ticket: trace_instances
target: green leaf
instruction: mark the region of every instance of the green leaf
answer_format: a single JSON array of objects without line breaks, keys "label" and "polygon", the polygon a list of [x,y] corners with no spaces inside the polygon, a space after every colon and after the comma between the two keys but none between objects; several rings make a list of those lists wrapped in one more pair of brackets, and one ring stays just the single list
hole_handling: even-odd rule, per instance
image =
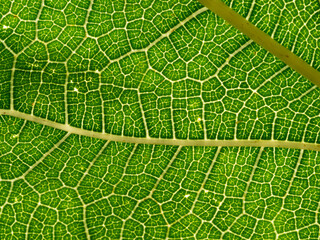
[{"label": "green leaf", "polygon": [[[286,239],[319,239],[319,223],[320,111],[318,80],[306,79],[317,74],[319,49],[317,44],[319,3],[305,0],[297,1],[224,1],[228,6],[215,8],[215,14],[195,0],[105,1],[0,0],[0,118],[0,239]],[[288,51],[297,64],[293,65],[264,45],[241,28],[236,29],[238,23],[250,22],[255,32],[268,37],[281,51]],[[230,23],[222,20],[224,9],[231,14]]]}]

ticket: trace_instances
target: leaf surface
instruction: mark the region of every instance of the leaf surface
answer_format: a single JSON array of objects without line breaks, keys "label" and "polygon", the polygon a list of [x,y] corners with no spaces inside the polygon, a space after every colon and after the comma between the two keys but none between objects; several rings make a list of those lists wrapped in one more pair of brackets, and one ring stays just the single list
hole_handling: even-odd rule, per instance
[{"label": "leaf surface", "polygon": [[[320,138],[320,114],[319,88],[238,30],[194,0],[152,1],[89,1],[15,0],[11,2],[0,0],[0,71],[0,197],[0,239],[319,239],[318,217],[320,196],[318,179]],[[314,68],[318,70],[317,20],[320,4],[307,1],[270,3],[255,1],[237,2],[225,1],[229,6]]]}]

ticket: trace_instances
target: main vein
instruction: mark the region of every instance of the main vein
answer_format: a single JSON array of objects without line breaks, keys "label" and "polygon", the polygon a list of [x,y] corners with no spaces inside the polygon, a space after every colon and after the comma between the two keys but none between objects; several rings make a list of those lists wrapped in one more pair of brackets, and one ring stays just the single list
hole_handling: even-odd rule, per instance
[{"label": "main vein", "polygon": [[197,0],[202,4],[236,28],[272,54],[277,57],[293,69],[308,79],[316,85],[320,87],[320,72],[315,69],[302,59],[297,56],[288,49],[283,46],[273,39],[267,34],[259,29],[220,0]]},{"label": "main vein", "polygon": [[288,141],[270,140],[255,140],[243,139],[223,140],[205,139],[207,140],[175,139],[166,139],[146,138],[123,136],[114,135],[100,132],[95,132],[79,128],[73,127],[68,124],[57,123],[52,121],[31,115],[13,110],[4,110],[0,110],[0,114],[7,115],[35,122],[44,125],[65,131],[70,134],[74,134],[97,138],[107,140],[121,142],[125,142],[139,144],[171,145],[188,146],[212,146],[249,147],[274,147],[287,148],[302,149],[309,150],[320,151],[320,144],[315,143],[299,142]]}]

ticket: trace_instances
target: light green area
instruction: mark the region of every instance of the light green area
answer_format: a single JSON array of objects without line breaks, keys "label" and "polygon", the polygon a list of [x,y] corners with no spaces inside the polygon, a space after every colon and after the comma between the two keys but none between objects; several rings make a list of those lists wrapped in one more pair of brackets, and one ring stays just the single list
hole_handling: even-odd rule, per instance
[{"label": "light green area", "polygon": [[[195,0],[146,1],[82,0],[0,0],[0,108],[2,113],[0,117],[0,239],[184,239],[319,239],[319,178],[320,160],[319,151],[266,147],[258,145],[235,147],[219,146],[220,140],[240,141],[245,140],[278,140],[301,145],[306,150],[304,143],[320,145],[320,101],[318,88],[223,20],[204,8]],[[317,68],[318,50],[317,40],[319,3],[308,1],[225,1],[254,24],[309,63]],[[217,147],[146,144],[147,139],[173,142],[180,139],[185,144],[217,140]],[[129,143],[91,137],[90,133],[101,135],[130,137],[134,140]],[[28,120],[16,117],[19,112],[29,116]],[[6,115],[6,111],[16,113],[15,117]],[[28,121],[33,117],[44,121]]]}]

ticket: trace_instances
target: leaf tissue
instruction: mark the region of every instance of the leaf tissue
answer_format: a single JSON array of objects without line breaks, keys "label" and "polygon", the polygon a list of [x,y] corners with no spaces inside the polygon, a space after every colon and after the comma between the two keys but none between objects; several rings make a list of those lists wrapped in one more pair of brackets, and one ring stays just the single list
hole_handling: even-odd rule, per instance
[{"label": "leaf tissue", "polygon": [[[160,239],[319,239],[320,165],[320,109],[319,86],[320,50],[318,41],[320,34],[319,16],[320,6],[319,1],[299,0],[253,1],[213,0],[132,0],[0,0],[0,240],[35,239]],[[232,19],[247,22],[257,34],[271,40],[271,47],[262,44],[235,23]],[[220,2],[222,7],[210,7],[213,2]],[[295,59],[292,64],[285,59],[287,55]],[[274,52],[274,45],[282,50]]]}]

